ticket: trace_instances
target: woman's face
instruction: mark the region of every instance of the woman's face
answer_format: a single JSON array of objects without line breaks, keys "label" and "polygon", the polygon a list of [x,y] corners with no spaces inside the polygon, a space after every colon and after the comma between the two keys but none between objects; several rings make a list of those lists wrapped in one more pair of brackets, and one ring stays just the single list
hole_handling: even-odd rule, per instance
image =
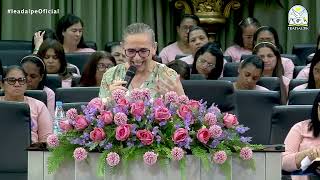
[{"label": "woman's face", "polygon": [[252,25],[250,25],[248,26],[243,29],[243,33],[242,36],[244,48],[247,49],[252,50],[253,48],[253,36],[257,29],[257,27]]},{"label": "woman's face", "polygon": [[197,23],[197,22],[191,18],[184,18],[179,26],[178,28],[177,26],[177,32],[179,37],[183,42],[187,43],[188,41],[188,33],[191,27],[198,24]]},{"label": "woman's face", "polygon": [[38,88],[40,82],[42,81],[43,75],[40,75],[40,67],[39,67],[35,64],[31,62],[27,62],[22,65],[22,66],[27,75],[27,89],[34,90]]},{"label": "woman's face", "polygon": [[3,86],[5,94],[12,97],[19,97],[24,96],[24,94],[27,88],[27,80],[25,76],[21,70],[17,69],[13,69],[7,74],[5,78],[6,78],[4,83]]},{"label": "woman's face", "polygon": [[47,50],[45,55],[43,59],[46,66],[47,72],[49,74],[54,74],[58,73],[58,72],[60,69],[61,65],[60,60],[56,54],[54,50],[54,49],[51,48]]},{"label": "woman's face", "polygon": [[190,31],[189,38],[189,45],[194,56],[198,49],[199,49],[209,41],[207,36],[205,32],[202,30],[195,30],[191,32]]},{"label": "woman's face", "polygon": [[313,74],[315,82],[320,82],[320,62],[319,62],[314,66],[313,70]]},{"label": "woman's face", "polygon": [[275,41],[274,36],[270,31],[261,31],[257,36],[257,42],[255,43],[266,42],[270,42],[275,45]]},{"label": "woman's face", "polygon": [[199,74],[202,74],[206,76],[207,77],[210,72],[215,68],[216,64],[216,57],[211,54],[212,53],[206,52],[205,53],[199,56],[196,62],[196,68]]},{"label": "woman's face", "polygon": [[277,58],[272,50],[273,49],[271,49],[267,47],[263,47],[258,50],[257,55],[263,60],[264,64],[264,70],[267,71],[273,71],[277,63]]},{"label": "woman's face", "polygon": [[95,78],[96,78],[97,86],[101,86],[100,85],[103,75],[106,71],[107,70],[112,67],[116,65],[111,61],[112,60],[105,58],[103,58],[98,61],[97,66]]},{"label": "woman's face", "polygon": [[252,64],[248,64],[243,67],[244,68],[239,68],[239,73],[237,83],[244,89],[251,90],[255,89],[256,84],[259,80],[262,74],[262,69],[258,69],[257,67]]},{"label": "woman's face", "polygon": [[111,49],[111,55],[114,57],[117,64],[121,64],[126,62],[125,55],[122,50],[121,46],[119,45],[115,46],[114,45]]},{"label": "woman's face", "polygon": [[62,31],[63,38],[64,36],[63,44],[67,44],[71,45],[76,46],[78,45],[81,39],[83,32],[83,28],[80,22],[74,24],[66,29],[63,33]]}]

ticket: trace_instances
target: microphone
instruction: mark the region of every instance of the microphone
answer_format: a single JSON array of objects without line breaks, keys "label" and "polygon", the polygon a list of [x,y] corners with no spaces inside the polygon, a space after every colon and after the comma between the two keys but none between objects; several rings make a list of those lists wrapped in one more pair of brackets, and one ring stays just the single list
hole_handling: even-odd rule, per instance
[{"label": "microphone", "polygon": [[127,71],[125,76],[124,81],[127,81],[127,83],[122,85],[127,88],[128,88],[132,80],[136,73],[137,69],[135,66],[130,66]]}]

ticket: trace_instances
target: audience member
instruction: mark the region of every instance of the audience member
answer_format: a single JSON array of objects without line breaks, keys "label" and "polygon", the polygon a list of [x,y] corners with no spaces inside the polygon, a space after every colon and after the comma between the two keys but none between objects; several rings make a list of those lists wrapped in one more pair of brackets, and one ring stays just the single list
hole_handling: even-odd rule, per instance
[{"label": "audience member", "polygon": [[91,54],[89,62],[86,64],[80,80],[80,86],[88,87],[93,86],[100,86],[103,75],[108,69],[115,66],[116,64],[115,58],[109,53],[104,51],[97,51]]},{"label": "audience member", "polygon": [[109,52],[115,59],[117,65],[118,64],[125,63],[125,55],[122,50],[121,43],[119,42],[108,42],[110,43],[106,43],[105,47],[105,51]]},{"label": "audience member", "polygon": [[52,29],[46,28],[45,29],[41,29],[36,31],[33,36],[32,39],[32,48],[33,54],[37,54],[37,51],[38,53],[40,47],[44,40],[46,40],[48,38],[57,40],[57,37],[55,33]]},{"label": "audience member", "polygon": [[258,20],[254,18],[249,17],[247,18],[242,20],[238,25],[235,36],[234,41],[234,45],[231,46],[227,48],[224,54],[226,56],[231,56],[233,62],[240,62],[241,56],[244,55],[248,55],[252,54],[253,44],[253,36],[256,31],[260,26],[260,24]]},{"label": "audience member", "polygon": [[175,60],[170,62],[166,65],[170,68],[176,71],[180,76],[180,80],[189,80],[190,78],[190,69],[189,65],[185,62],[181,60]]},{"label": "audience member", "polygon": [[221,75],[223,68],[223,56],[222,51],[221,51],[216,43],[208,43],[203,46],[196,52],[192,68],[192,74],[200,74],[204,75],[207,79],[213,80],[217,80]]},{"label": "audience member", "polygon": [[31,123],[31,127],[32,143],[42,142],[46,142],[47,137],[52,134],[53,128],[51,116],[47,108],[44,103],[40,101],[30,97],[24,96],[24,94],[27,88],[27,80],[26,75],[23,69],[19,66],[9,66],[2,79],[3,86],[4,90],[4,96],[0,96],[0,101],[9,101],[24,102],[28,104],[30,108]]},{"label": "audience member", "polygon": [[47,74],[45,65],[42,59],[36,55],[28,55],[30,56],[25,56],[21,61],[20,63],[26,74],[27,82],[27,89],[30,90],[42,90],[46,92],[47,98],[47,107],[53,118],[54,116],[55,99],[55,95],[54,91],[44,85],[46,80],[46,74]]},{"label": "audience member", "polygon": [[59,20],[56,27],[56,32],[58,39],[63,46],[65,53],[82,52],[94,52],[95,50],[88,47],[85,43],[83,35],[84,24],[82,20],[78,17],[72,14],[67,14],[59,19]]},{"label": "audience member", "polygon": [[[0,61],[0,79],[2,79],[3,75],[3,69],[1,59]],[[2,81],[0,81],[0,89],[2,89]]]},{"label": "audience member", "polygon": [[200,24],[200,21],[198,17],[194,15],[186,14],[181,17],[181,19],[179,23],[176,27],[178,37],[177,41],[163,48],[159,55],[161,58],[163,63],[167,64],[169,62],[175,60],[176,55],[185,55],[185,56],[189,55],[193,52],[192,51],[189,45],[188,38],[188,33],[191,27]]}]

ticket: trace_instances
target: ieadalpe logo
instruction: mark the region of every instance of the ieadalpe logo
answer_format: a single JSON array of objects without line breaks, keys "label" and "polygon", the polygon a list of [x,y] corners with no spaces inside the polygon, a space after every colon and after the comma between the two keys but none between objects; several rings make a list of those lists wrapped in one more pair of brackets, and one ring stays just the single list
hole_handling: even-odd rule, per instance
[{"label": "ieadalpe logo", "polygon": [[306,9],[302,6],[300,5],[295,5],[289,10],[288,17],[288,30],[308,30],[308,13]]}]

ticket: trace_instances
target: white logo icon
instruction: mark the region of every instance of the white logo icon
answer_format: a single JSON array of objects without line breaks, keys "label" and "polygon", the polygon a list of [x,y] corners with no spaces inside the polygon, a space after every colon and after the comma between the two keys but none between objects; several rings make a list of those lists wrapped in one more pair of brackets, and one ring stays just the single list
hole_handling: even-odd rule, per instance
[{"label": "white logo icon", "polygon": [[288,17],[288,26],[305,27],[309,26],[308,25],[308,13],[306,9],[303,6],[299,5],[295,5],[289,10]]}]

